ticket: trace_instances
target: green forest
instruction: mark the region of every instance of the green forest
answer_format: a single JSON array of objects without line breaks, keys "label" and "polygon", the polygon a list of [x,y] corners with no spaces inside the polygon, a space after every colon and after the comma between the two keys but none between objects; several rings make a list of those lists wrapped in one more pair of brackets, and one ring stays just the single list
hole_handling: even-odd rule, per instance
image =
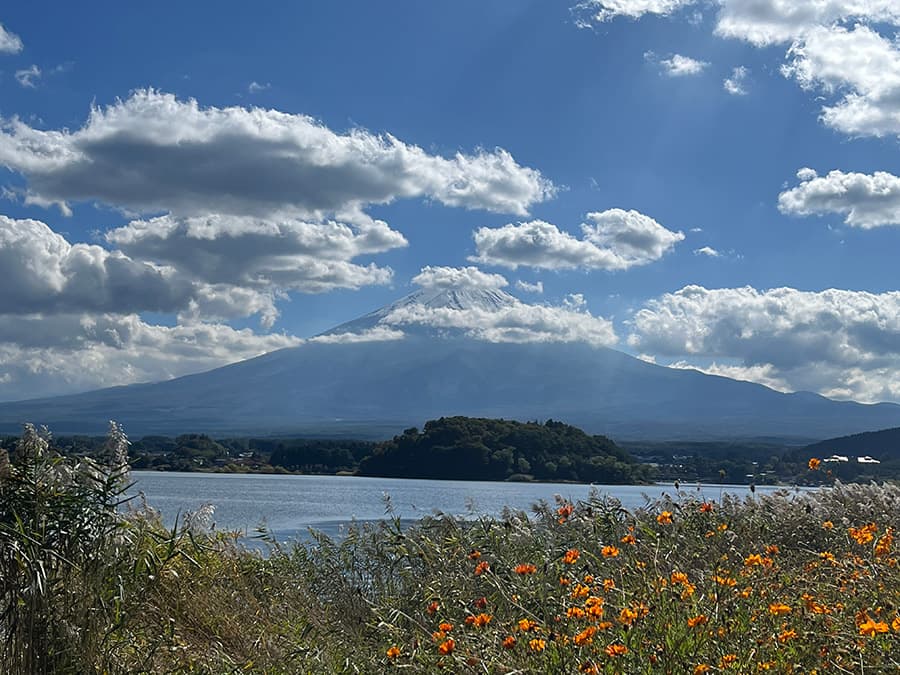
[{"label": "green forest", "polygon": [[653,479],[649,467],[637,463],[628,453],[604,436],[592,436],[575,427],[553,420],[544,423],[461,417],[446,417],[426,423],[422,431],[412,428],[388,441],[377,446],[372,454],[362,460],[359,469],[361,475],[392,477],[500,480],[570,481],[608,483],[641,483]]}]

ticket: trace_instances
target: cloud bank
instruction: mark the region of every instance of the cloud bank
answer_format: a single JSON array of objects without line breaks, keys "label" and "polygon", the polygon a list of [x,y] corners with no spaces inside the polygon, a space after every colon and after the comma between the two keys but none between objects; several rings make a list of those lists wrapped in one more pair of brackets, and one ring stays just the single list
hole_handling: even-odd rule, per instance
[{"label": "cloud bank", "polygon": [[630,323],[629,345],[637,350],[676,358],[688,363],[709,359],[721,361],[720,373],[742,373],[741,379],[780,383],[779,388],[815,391],[828,396],[866,401],[897,400],[900,391],[900,292],[875,293],[834,289],[811,291],[783,288],[760,291],[751,287],[714,289],[693,285],[657,298],[635,313]]}]

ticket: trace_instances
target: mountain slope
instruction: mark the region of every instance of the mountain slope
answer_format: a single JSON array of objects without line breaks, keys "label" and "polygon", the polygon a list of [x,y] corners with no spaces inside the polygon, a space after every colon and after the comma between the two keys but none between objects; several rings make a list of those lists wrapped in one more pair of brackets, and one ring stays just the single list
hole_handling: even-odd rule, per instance
[{"label": "mountain slope", "polygon": [[[332,343],[314,341],[206,372],[159,383],[135,385],[47,399],[0,404],[0,432],[17,432],[23,420],[46,424],[57,433],[102,433],[109,418],[123,423],[130,434],[201,432],[220,434],[297,434],[383,438],[436,417],[455,415],[520,419],[557,419],[619,439],[773,437],[811,440],[900,425],[900,406],[889,404],[868,405],[832,401],[810,393],[783,394],[759,385],[650,364],[613,350],[576,343],[492,343],[471,339],[458,332],[404,329],[407,338],[380,342]],[[416,294],[325,334],[360,333],[380,325],[380,320],[400,304],[431,302],[433,306],[501,305],[515,299],[502,292],[445,291],[441,294]]]}]

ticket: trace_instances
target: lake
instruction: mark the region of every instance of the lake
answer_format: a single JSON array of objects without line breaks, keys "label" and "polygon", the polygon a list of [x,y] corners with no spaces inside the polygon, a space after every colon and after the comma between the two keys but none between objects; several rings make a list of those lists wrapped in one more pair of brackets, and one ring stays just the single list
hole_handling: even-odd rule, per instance
[{"label": "lake", "polygon": [[[378,520],[385,516],[385,496],[389,497],[395,514],[404,519],[416,519],[439,512],[456,515],[497,515],[507,506],[528,511],[539,500],[553,502],[555,494],[573,500],[588,498],[591,488],[619,499],[626,508],[633,509],[665,493],[672,495],[676,491],[671,483],[639,486],[455,481],[329,476],[265,475],[133,471],[131,493],[142,492],[150,506],[161,512],[166,523],[171,526],[177,516],[208,503],[215,506],[214,521],[218,529],[240,529],[251,533],[262,523],[281,540],[305,535],[310,527],[337,536],[349,522]],[[749,494],[748,486],[704,484],[682,484],[681,489],[703,499],[717,501],[725,492],[738,496]],[[780,488],[757,486],[757,493],[771,492]]]}]

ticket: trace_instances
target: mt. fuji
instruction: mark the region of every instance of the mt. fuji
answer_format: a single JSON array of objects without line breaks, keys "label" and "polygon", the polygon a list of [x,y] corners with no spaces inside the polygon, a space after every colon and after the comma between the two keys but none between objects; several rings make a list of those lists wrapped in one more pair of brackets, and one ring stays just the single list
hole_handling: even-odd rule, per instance
[{"label": "mt. fuji", "polygon": [[[784,394],[760,385],[656,365],[590,342],[590,330],[602,331],[602,326],[585,329],[588,339],[553,332],[552,316],[531,318],[526,330],[518,313],[526,306],[502,290],[458,287],[424,289],[292,347],[216,369],[163,382],[125,386],[60,397],[0,404],[0,432],[17,432],[24,421],[46,424],[57,433],[103,433],[108,419],[118,420],[132,436],[200,432],[222,435],[296,435],[382,438],[435,417],[461,415],[518,419],[558,419],[618,439],[691,439],[763,437],[817,439],[900,425],[900,405],[837,402],[811,393]],[[473,324],[472,317],[489,319],[486,324]]]}]

